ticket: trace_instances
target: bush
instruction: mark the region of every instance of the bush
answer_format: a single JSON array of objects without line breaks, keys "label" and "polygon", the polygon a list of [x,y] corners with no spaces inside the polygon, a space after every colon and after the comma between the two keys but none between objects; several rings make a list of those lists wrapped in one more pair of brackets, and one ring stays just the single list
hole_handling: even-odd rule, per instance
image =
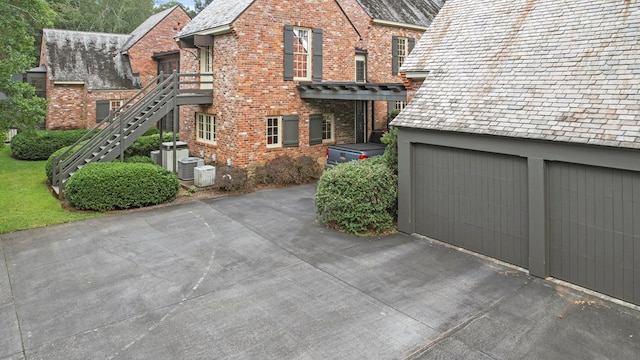
[{"label": "bush", "polygon": [[147,164],[158,165],[148,156],[131,156],[133,157],[125,158],[125,162],[128,163],[142,163]]},{"label": "bush", "polygon": [[11,145],[11,149],[13,157],[23,160],[47,160],[54,152],[63,147],[71,145],[88,132],[88,130],[81,130],[55,130],[41,131],[23,132],[16,135],[12,138]]},{"label": "bush", "polygon": [[216,168],[216,178],[214,184],[214,188],[218,190],[231,191],[237,191],[246,190],[248,182],[248,173],[246,169],[237,168],[230,166],[221,166]]},{"label": "bush", "polygon": [[264,166],[256,169],[255,179],[257,183],[286,185],[293,184],[302,184],[317,180],[322,172],[322,167],[318,164],[316,160],[309,156],[302,156],[295,159],[287,155],[277,157]]},{"label": "bush", "polygon": [[[152,135],[144,135],[139,138],[130,146],[125,150],[125,158],[136,156],[144,156],[149,157],[152,150],[159,150],[160,137],[159,134],[154,134]],[[173,133],[163,133],[163,142],[173,141]]]},{"label": "bush", "polygon": [[398,174],[398,131],[396,127],[391,127],[389,131],[382,136],[381,141],[387,145],[384,152],[383,157],[387,166],[395,173],[393,174]]},{"label": "bush", "polygon": [[111,162],[107,163],[90,163],[78,170],[68,181],[66,188],[65,195],[71,205],[81,210],[88,210],[105,211],[110,210],[136,208],[158,204],[174,200],[177,196],[180,184],[177,176],[171,172],[159,166],[147,164]]},{"label": "bush", "polygon": [[320,178],[315,201],[320,220],[326,224],[338,227],[350,233],[361,234],[373,232],[378,233],[391,229],[394,224],[397,195],[397,176],[386,165],[382,157],[375,157],[367,160],[342,163],[330,170],[325,171]]}]

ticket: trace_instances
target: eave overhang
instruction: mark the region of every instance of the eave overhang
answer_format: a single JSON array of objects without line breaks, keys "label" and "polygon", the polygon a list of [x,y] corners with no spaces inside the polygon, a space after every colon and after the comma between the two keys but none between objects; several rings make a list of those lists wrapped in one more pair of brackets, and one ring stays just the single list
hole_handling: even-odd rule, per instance
[{"label": "eave overhang", "polygon": [[393,27],[399,28],[403,28],[421,31],[426,31],[428,27],[426,26],[411,24],[397,22],[384,20],[380,19],[372,19],[373,24],[377,24],[377,25]]},{"label": "eave overhang", "polygon": [[348,82],[302,82],[297,87],[302,99],[346,100],[357,101],[355,100],[366,101],[407,101],[407,93],[404,84],[400,83],[370,83]]}]

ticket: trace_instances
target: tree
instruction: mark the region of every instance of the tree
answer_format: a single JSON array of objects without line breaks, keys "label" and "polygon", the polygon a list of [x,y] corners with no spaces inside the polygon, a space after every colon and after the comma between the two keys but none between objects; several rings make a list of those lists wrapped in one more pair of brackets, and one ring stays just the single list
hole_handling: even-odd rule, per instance
[{"label": "tree", "polygon": [[154,0],[48,0],[49,4],[57,14],[55,22],[56,28],[69,30],[99,32],[128,34],[132,31],[154,13]]},{"label": "tree", "polygon": [[46,100],[35,96],[35,89],[30,85],[15,78],[15,74],[21,74],[35,65],[34,48],[34,35],[38,30],[51,25],[55,15],[44,0],[0,0],[0,28],[4,32],[0,38],[0,92],[0,134],[11,128],[22,130],[34,129],[43,119],[46,114]]},{"label": "tree", "polygon": [[194,6],[196,14],[200,12],[209,5],[212,1],[213,0],[195,0],[194,2]]}]

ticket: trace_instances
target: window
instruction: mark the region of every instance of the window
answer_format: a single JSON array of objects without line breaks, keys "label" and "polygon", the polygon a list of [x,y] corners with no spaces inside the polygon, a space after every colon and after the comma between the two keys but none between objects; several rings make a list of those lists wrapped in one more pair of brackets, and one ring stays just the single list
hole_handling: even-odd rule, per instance
[{"label": "window", "polygon": [[324,113],[322,120],[322,139],[323,143],[332,142],[334,141],[334,114],[330,113]]},{"label": "window", "polygon": [[322,49],[322,41],[323,33],[322,29],[310,29],[285,25],[284,30],[284,80],[289,81],[293,80],[306,81],[310,80],[317,81],[321,81],[323,68]]},{"label": "window", "polygon": [[282,117],[268,117],[266,121],[266,134],[267,148],[280,147],[282,146],[282,139],[280,133],[281,126],[282,122]]},{"label": "window", "polygon": [[295,28],[293,29],[294,37],[294,44],[293,42],[294,50],[294,79],[302,79],[306,80],[310,79],[311,67],[310,37],[310,31],[307,29]]},{"label": "window", "polygon": [[415,39],[413,38],[400,37],[394,36],[392,39],[392,74],[397,75],[400,68],[415,45]]},{"label": "window", "polygon": [[216,119],[215,115],[201,113],[197,113],[197,140],[214,144],[216,143]]},{"label": "window", "polygon": [[299,119],[298,115],[288,115],[286,116],[277,116],[267,117],[266,122],[266,136],[267,148],[286,147],[294,147],[299,146]]},{"label": "window", "polygon": [[407,105],[407,101],[389,101],[388,104],[388,115],[389,121],[396,117]]},{"label": "window", "polygon": [[394,109],[392,110],[396,110],[399,113],[401,111],[407,106],[407,102],[405,101],[396,101],[394,104]]},{"label": "window", "polygon": [[355,76],[356,82],[366,82],[366,56],[362,54],[357,54],[355,58],[355,66],[356,72]]},{"label": "window", "polygon": [[122,106],[123,101],[119,99],[114,100],[96,100],[96,122],[100,122],[110,117],[114,118],[119,115],[118,109]]},{"label": "window", "polygon": [[213,48],[210,46],[199,46],[200,64],[200,89],[213,89],[213,75]]}]

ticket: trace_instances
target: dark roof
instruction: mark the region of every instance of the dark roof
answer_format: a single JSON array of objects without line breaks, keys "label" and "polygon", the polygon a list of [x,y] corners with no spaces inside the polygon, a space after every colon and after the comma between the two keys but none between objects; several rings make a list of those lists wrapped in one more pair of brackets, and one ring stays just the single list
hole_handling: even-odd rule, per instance
[{"label": "dark roof", "polygon": [[357,0],[371,18],[385,21],[422,26],[426,27],[430,25],[432,21],[444,4],[444,0]]},{"label": "dark roof", "polygon": [[88,89],[134,89],[136,83],[127,57],[119,51],[131,35],[83,32],[49,29],[43,29],[43,40],[46,51],[46,64],[49,78],[54,81],[82,81]]},{"label": "dark roof", "polygon": [[640,30],[640,8],[624,1],[603,1],[581,0],[568,1],[546,0],[449,0],[402,66],[401,71],[426,73],[426,79],[406,109],[393,121],[393,125],[406,127],[613,146],[640,148]]},{"label": "dark roof", "polygon": [[132,32],[130,37],[126,43],[122,46],[121,51],[125,52],[131,48],[136,43],[163,20],[167,16],[174,10],[181,5],[177,5],[155,14],[151,16],[140,25]]},{"label": "dark roof", "polygon": [[374,101],[378,100],[391,101],[406,101],[407,97],[405,85],[401,83],[373,83],[351,82],[301,82],[298,86],[298,90],[302,99],[321,99],[344,100],[370,100]]},{"label": "dark roof", "polygon": [[210,4],[192,19],[176,36],[177,38],[184,37],[219,27],[232,24],[255,0],[213,0]]}]

